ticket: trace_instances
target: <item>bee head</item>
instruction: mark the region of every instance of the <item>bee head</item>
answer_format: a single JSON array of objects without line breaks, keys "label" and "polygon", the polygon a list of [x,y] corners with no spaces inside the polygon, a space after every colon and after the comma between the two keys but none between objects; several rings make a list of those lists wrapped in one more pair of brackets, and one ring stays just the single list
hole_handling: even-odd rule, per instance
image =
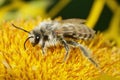
[{"label": "bee head", "polygon": [[16,26],[17,25],[12,24],[12,26],[25,32],[29,34],[29,37],[25,40],[24,45],[24,49],[26,49],[26,43],[29,39],[31,43],[33,46],[34,46],[38,44],[40,39],[40,34],[34,31],[34,30],[30,32],[26,30]]},{"label": "bee head", "polygon": [[[34,30],[30,32],[32,33],[28,35],[30,36],[28,37],[29,39],[33,47],[37,45],[39,42],[41,38],[41,34],[38,32]],[[29,37],[33,37],[31,38],[29,38]]]}]

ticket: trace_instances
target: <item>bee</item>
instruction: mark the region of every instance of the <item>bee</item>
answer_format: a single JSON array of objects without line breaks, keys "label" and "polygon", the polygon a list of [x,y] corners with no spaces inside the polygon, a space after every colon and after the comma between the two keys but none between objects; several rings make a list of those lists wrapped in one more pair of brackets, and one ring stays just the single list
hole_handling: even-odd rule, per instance
[{"label": "bee", "polygon": [[74,18],[72,19],[67,19],[59,21],[55,20],[45,21],[42,22],[31,31],[28,31],[22,28],[15,26],[17,25],[12,24],[12,26],[23,31],[28,33],[29,35],[27,39],[26,39],[24,43],[24,47],[26,50],[26,46],[25,45],[28,40],[29,40],[32,45],[33,46],[40,45],[42,50],[42,54],[44,55],[45,53],[45,49],[50,46],[55,45],[58,43],[62,44],[64,47],[66,51],[64,59],[65,62],[67,58],[69,53],[70,47],[70,46],[79,47],[82,52],[86,58],[87,57],[95,66],[98,66],[98,64],[93,60],[89,54],[90,54],[90,53],[86,47],[79,43],[78,42],[77,40],[88,40],[93,38],[95,34],[95,31],[92,29],[87,27],[87,25],[85,25],[85,20],[83,19],[78,19]]}]

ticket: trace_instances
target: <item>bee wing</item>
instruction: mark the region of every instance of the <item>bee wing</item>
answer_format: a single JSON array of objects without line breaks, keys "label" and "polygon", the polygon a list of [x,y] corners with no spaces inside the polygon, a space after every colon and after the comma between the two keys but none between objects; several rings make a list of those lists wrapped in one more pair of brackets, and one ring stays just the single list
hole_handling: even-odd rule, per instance
[{"label": "bee wing", "polygon": [[[62,21],[60,26],[56,28],[58,29],[55,30],[55,33],[58,35],[62,35],[67,38],[83,39],[89,39],[93,37],[95,33],[95,31],[89,28],[84,24],[83,25],[83,21],[80,21],[78,18],[76,22],[75,20],[77,19],[67,19],[69,20],[64,20]],[[79,21],[79,25],[78,23]]]},{"label": "bee wing", "polygon": [[83,24],[87,21],[85,19],[81,19],[74,18],[70,19],[66,19],[61,21],[61,23],[74,23],[79,24]]}]

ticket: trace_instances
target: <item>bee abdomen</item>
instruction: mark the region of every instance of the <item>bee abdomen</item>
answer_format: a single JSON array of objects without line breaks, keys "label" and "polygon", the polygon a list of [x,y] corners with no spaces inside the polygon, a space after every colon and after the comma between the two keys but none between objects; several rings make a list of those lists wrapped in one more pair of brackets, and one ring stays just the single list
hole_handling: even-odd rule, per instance
[{"label": "bee abdomen", "polygon": [[64,34],[63,36],[66,38],[76,39],[79,40],[79,39],[86,40],[92,39],[94,36],[94,34],[88,33],[90,34],[86,33],[82,33],[78,34],[72,33],[74,34]]},{"label": "bee abdomen", "polygon": [[81,39],[86,40],[90,39],[94,37],[94,34],[92,34],[88,33],[90,34],[84,33],[80,34],[79,34],[78,38]]},{"label": "bee abdomen", "polygon": [[94,37],[95,33],[96,32],[92,29],[86,27],[82,28],[85,29],[82,31],[85,31],[81,33],[80,32],[79,37],[85,40],[92,39]]}]

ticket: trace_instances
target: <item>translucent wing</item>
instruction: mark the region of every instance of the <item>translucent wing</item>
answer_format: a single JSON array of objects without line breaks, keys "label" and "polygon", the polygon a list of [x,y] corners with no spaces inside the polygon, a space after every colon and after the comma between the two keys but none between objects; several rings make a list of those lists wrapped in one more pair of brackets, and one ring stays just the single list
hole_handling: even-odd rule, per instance
[{"label": "translucent wing", "polygon": [[71,19],[66,19],[61,21],[61,23],[72,23],[81,24],[86,22],[86,20],[84,19],[80,19],[75,18]]},{"label": "translucent wing", "polygon": [[87,25],[83,24],[85,21],[86,20],[78,19],[66,19],[68,20],[63,20],[59,23],[61,23],[61,25],[58,25],[60,26],[56,28],[55,33],[58,35],[62,35],[66,38],[81,39],[89,39],[93,37],[95,33],[95,31],[87,27]]}]

